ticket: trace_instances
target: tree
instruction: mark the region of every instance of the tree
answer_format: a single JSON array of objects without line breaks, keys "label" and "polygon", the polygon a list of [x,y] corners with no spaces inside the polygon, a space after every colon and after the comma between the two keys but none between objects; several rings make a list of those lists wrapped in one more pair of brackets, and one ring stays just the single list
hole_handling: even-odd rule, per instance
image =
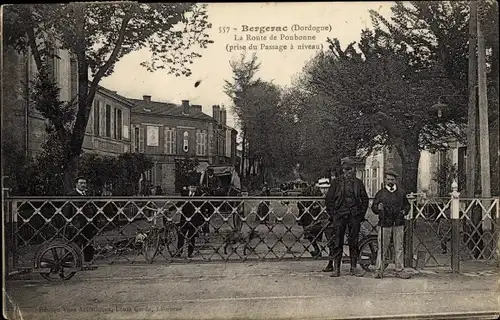
[{"label": "tree", "polygon": [[182,189],[181,188],[191,183],[193,179],[197,179],[199,176],[196,169],[199,165],[199,159],[196,157],[192,157],[186,156],[182,159],[177,159],[175,163],[175,191],[178,192]]},{"label": "tree", "polygon": [[113,186],[113,195],[133,195],[138,193],[138,186],[141,174],[153,167],[153,163],[142,154],[130,153],[126,153],[122,154],[118,157],[108,156],[103,156],[93,153],[85,153],[80,158],[78,165],[78,173],[87,179],[89,184],[89,188],[94,193],[101,194],[105,185],[109,184]]},{"label": "tree", "polygon": [[364,30],[358,52],[352,43],[344,51],[340,47],[340,43],[335,39],[328,39],[330,51],[320,55],[316,59],[306,70],[306,84],[312,92],[329,96],[331,103],[327,104],[330,119],[332,124],[343,131],[343,138],[349,141],[356,141],[357,148],[372,148],[378,145],[394,147],[402,160],[403,185],[409,190],[416,189],[420,146],[439,142],[434,138],[442,136],[439,132],[453,133],[445,123],[452,123],[460,117],[460,113],[446,114],[443,119],[439,119],[432,107],[440,96],[453,92],[451,86],[444,78],[438,65],[431,65],[426,68],[413,68],[405,47],[386,41],[381,41],[377,34]]},{"label": "tree", "polygon": [[[21,52],[28,52],[28,48],[33,55],[38,71],[42,73],[47,71],[52,60],[57,59],[56,48],[69,51],[72,55],[78,71],[78,84],[77,109],[68,140],[63,142],[65,185],[66,190],[72,183],[72,175],[76,167],[78,157],[81,153],[84,135],[93,100],[101,79],[112,74],[115,64],[124,56],[133,51],[148,48],[153,56],[141,64],[150,71],[166,69],[168,73],[188,76],[192,73],[188,65],[201,55],[191,48],[197,43],[202,49],[212,42],[204,31],[212,26],[207,21],[205,6],[191,3],[153,3],[115,2],[105,3],[75,2],[63,4],[12,5],[4,9],[5,42]],[[56,123],[57,113],[48,113],[52,118],[52,122]]]},{"label": "tree", "polygon": [[238,125],[240,126],[242,134],[242,149],[241,174],[242,184],[245,184],[245,177],[250,174],[244,170],[247,157],[247,129],[243,117],[243,113],[246,108],[246,102],[244,96],[249,87],[257,82],[259,78],[255,79],[255,76],[260,67],[260,63],[258,61],[257,55],[254,53],[248,62],[246,59],[246,54],[241,54],[240,59],[236,59],[229,62],[232,69],[233,75],[232,83],[230,80],[225,80],[224,91],[233,101],[232,110],[238,117]]},{"label": "tree", "polygon": [[[406,53],[410,56],[413,65],[425,67],[437,63],[443,67],[445,77],[453,84],[454,90],[451,94],[456,96],[446,98],[452,112],[463,111],[467,102],[468,43],[469,3],[465,1],[411,1],[407,3],[399,2],[392,7],[393,18],[389,21],[374,11],[370,12],[375,26],[375,31],[382,39],[386,39],[411,49]],[[493,194],[499,194],[499,157],[498,153],[499,139],[498,133],[499,127],[499,113],[498,94],[499,79],[498,2],[486,0],[478,2],[478,16],[483,28],[487,47],[488,77],[488,103],[489,107],[490,129],[494,134],[490,135],[490,150],[492,175],[491,185]]]}]

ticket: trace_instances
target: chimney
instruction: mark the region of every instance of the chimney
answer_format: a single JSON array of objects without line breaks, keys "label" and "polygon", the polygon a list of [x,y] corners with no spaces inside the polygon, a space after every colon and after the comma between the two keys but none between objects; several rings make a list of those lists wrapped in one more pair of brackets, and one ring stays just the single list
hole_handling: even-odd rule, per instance
[{"label": "chimney", "polygon": [[143,95],[143,100],[146,101],[150,102],[151,100],[151,96],[149,95]]},{"label": "chimney", "polygon": [[226,123],[227,119],[227,112],[225,108],[222,108],[222,116],[221,121],[223,125],[224,125],[228,124]]},{"label": "chimney", "polygon": [[216,105],[213,105],[213,117],[215,120],[215,121],[219,122],[220,120],[220,106]]},{"label": "chimney", "polygon": [[189,104],[189,100],[182,100],[183,113],[185,114],[189,114],[189,109],[190,105]]},{"label": "chimney", "polygon": [[202,112],[202,105],[192,105],[192,107],[193,109],[198,111],[201,112]]}]

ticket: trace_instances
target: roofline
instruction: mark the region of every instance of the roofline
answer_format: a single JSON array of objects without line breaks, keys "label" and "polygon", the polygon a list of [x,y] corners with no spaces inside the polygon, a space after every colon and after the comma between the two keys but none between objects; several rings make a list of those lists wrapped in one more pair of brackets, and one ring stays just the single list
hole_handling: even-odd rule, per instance
[{"label": "roofline", "polygon": [[133,107],[133,103],[129,101],[129,99],[123,96],[122,96],[115,92],[102,86],[98,85],[96,93],[98,92],[109,97],[124,103],[131,107],[132,108]]},{"label": "roofline", "polygon": [[206,122],[215,122],[215,120],[209,116],[205,114],[205,115],[210,118],[199,118],[182,115],[172,115],[156,113],[153,112],[135,111],[131,108],[131,115],[148,115],[157,117],[172,118],[189,119],[193,120],[193,119]]}]

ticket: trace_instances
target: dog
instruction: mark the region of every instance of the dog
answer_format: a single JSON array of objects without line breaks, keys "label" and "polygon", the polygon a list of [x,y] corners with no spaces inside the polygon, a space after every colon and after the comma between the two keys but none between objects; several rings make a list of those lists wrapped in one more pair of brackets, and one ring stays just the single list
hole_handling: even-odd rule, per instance
[{"label": "dog", "polygon": [[230,245],[233,251],[233,252],[237,252],[237,246],[235,247],[236,244],[244,244],[243,253],[246,257],[248,250],[253,252],[255,248],[250,247],[250,242],[254,239],[259,238],[259,234],[255,230],[251,230],[248,234],[244,234],[240,231],[232,231],[224,237],[224,254],[227,254],[227,250]]}]

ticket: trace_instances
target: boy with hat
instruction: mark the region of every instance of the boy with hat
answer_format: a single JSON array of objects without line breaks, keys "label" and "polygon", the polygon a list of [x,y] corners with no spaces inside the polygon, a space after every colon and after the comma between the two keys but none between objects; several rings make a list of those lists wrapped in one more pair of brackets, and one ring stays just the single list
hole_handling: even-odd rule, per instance
[{"label": "boy with hat", "polygon": [[371,208],[375,214],[379,216],[378,247],[376,270],[374,277],[378,279],[382,277],[382,270],[385,266],[382,260],[382,253],[386,253],[389,247],[391,234],[392,234],[395,254],[395,265],[397,276],[404,279],[410,278],[410,275],[404,272],[403,257],[403,242],[404,234],[405,216],[410,209],[410,205],[404,190],[397,185],[396,180],[398,176],[396,172],[392,170],[388,170],[385,174],[385,187],[377,192]]}]

